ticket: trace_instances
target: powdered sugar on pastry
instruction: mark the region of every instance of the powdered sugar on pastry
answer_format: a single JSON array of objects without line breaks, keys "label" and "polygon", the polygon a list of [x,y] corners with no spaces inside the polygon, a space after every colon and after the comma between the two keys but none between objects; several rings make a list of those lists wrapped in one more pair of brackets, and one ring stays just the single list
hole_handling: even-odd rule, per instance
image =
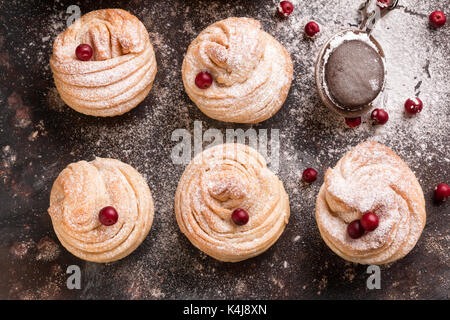
[{"label": "powdered sugar on pastry", "polygon": [[[289,205],[289,199],[281,181],[267,168],[264,158],[255,150],[242,144],[223,144],[206,150],[193,159],[183,174],[178,185],[175,201],[175,209],[177,221],[181,230],[196,247],[218,260],[233,262],[244,260],[257,255],[268,249],[279,237],[288,221],[290,212]],[[238,208],[246,210],[250,217],[249,221],[246,225],[238,226],[232,222],[231,215],[233,210]]]},{"label": "powdered sugar on pastry", "polygon": [[[96,158],[93,162],[82,161],[71,164],[60,173],[53,186],[51,191],[49,212],[55,232],[64,247],[79,258],[95,262],[108,262],[117,260],[126,256],[139,246],[149,232],[153,221],[154,209],[151,193],[145,181],[137,171],[128,165],[113,159]],[[101,224],[99,218],[99,211],[106,206],[112,206],[117,210],[119,218],[115,225],[107,226]]]},{"label": "powdered sugar on pastry", "polygon": [[[190,45],[184,59],[182,69],[184,86],[187,93],[198,107],[211,118],[229,122],[248,123],[260,122],[271,117],[280,109],[286,98],[292,81],[293,67],[290,55],[280,43],[270,35],[262,30],[260,22],[249,18],[229,18],[217,22],[206,28]],[[195,78],[198,72],[206,71],[212,74],[214,80],[212,86],[207,89],[200,89],[195,84]]]},{"label": "powdered sugar on pastry", "polygon": [[[144,26],[137,18],[126,11],[119,9],[105,9],[90,12],[76,21],[55,39],[50,63],[56,86],[62,98],[70,107],[82,113],[97,116],[113,116],[122,114],[132,109],[146,97],[152,86],[156,71],[156,61],[152,45],[149,39],[148,33]],[[76,47],[82,43],[90,45],[93,49],[93,58],[89,61],[79,61],[75,55]]]},{"label": "powdered sugar on pastry", "polygon": [[[414,247],[422,232],[426,220],[425,211],[425,203],[422,190],[415,176],[407,166],[395,153],[385,146],[375,142],[365,142],[360,144],[345,155],[333,169],[328,169],[326,173],[324,183],[320,189],[316,204],[316,218],[322,237],[331,249],[346,260],[367,264],[379,264],[391,262],[403,257]],[[354,220],[361,218],[362,214],[369,211],[374,212],[378,215],[380,223],[377,229],[366,233],[359,239],[351,239],[347,233],[347,225]]]}]

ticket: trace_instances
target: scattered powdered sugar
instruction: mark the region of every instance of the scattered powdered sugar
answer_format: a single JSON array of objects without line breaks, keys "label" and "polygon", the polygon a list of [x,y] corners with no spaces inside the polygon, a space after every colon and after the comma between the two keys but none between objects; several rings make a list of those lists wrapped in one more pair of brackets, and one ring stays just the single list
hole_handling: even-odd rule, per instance
[{"label": "scattered powdered sugar", "polygon": [[48,237],[44,237],[38,242],[36,246],[38,251],[38,253],[36,257],[36,260],[47,261],[54,261],[59,255],[61,251],[60,246],[53,241],[53,240]]},{"label": "scattered powdered sugar", "polygon": [[[448,73],[436,56],[439,52],[430,56],[429,45],[410,45],[422,42],[426,39],[432,43],[435,31],[429,29],[423,19],[411,15],[402,8],[398,8],[384,17],[377,25],[372,34],[381,45],[386,57],[386,94],[373,106],[386,109],[390,117],[389,122],[383,126],[370,126],[369,113],[363,117],[363,124],[358,128],[352,130],[345,127],[342,118],[327,110],[318,100],[315,88],[311,85],[315,60],[319,50],[331,35],[341,30],[358,24],[357,2],[352,9],[343,10],[343,1],[336,1],[328,5],[336,5],[337,9],[335,15],[327,16],[327,21],[321,21],[322,30],[314,41],[302,38],[303,28],[307,21],[317,16],[305,10],[299,15],[294,13],[291,18],[274,27],[282,43],[286,45],[294,59],[294,63],[307,74],[301,77],[296,73],[289,100],[294,102],[288,110],[296,124],[311,130],[305,142],[312,142],[320,145],[315,161],[307,160],[310,156],[306,154],[298,154],[301,150],[291,148],[290,143],[282,144],[311,164],[324,162],[331,165],[347,150],[359,142],[368,139],[379,141],[391,147],[413,167],[425,164],[438,167],[448,162],[448,154],[449,139],[445,132],[446,124],[449,120],[449,113],[445,111],[446,106],[441,102],[448,100]],[[415,117],[405,115],[403,105],[406,99],[419,95],[424,103],[424,111]],[[424,153],[419,161],[414,161],[417,156],[413,150],[437,150],[435,153]],[[286,131],[286,138],[292,140],[299,135],[291,131]],[[442,44],[436,49],[443,55],[445,49],[439,47],[447,45]],[[300,134],[300,140],[294,145],[302,145],[303,138]],[[345,17],[339,15],[345,12]]]},{"label": "scattered powdered sugar", "polygon": [[[315,297],[318,285],[323,295],[327,294],[327,280],[310,282],[308,270],[329,261],[339,270],[341,260],[325,250],[313,216],[316,198],[325,170],[334,166],[344,153],[363,140],[372,139],[386,144],[402,157],[418,176],[426,195],[438,180],[448,180],[450,167],[448,125],[450,121],[448,80],[450,76],[447,59],[449,51],[449,28],[429,30],[427,16],[434,3],[412,0],[402,0],[399,8],[388,14],[377,25],[372,34],[381,45],[386,55],[386,94],[375,107],[385,108],[389,114],[389,122],[383,126],[371,126],[368,115],[363,116],[363,124],[354,130],[345,127],[343,119],[330,111],[321,103],[314,86],[314,64],[321,48],[334,33],[350,27],[357,27],[360,20],[357,9],[362,1],[324,0],[313,2],[293,1],[295,8],[289,19],[276,18],[277,0],[255,4],[219,1],[193,3],[176,0],[173,5],[155,1],[142,4],[138,1],[120,4],[143,21],[149,33],[156,55],[158,70],[153,87],[148,96],[138,107],[121,117],[103,119],[80,115],[63,104],[56,94],[48,62],[54,38],[66,28],[66,6],[57,2],[23,30],[34,38],[8,53],[0,47],[0,56],[11,68],[16,63],[21,65],[17,83],[30,88],[38,98],[33,105],[33,122],[42,121],[47,136],[38,135],[25,151],[8,142],[2,148],[11,145],[12,154],[6,151],[8,166],[32,162],[31,170],[42,187],[33,194],[33,199],[20,198],[17,215],[27,216],[31,206],[43,213],[53,180],[68,163],[84,159],[90,161],[96,156],[116,158],[133,166],[146,178],[155,201],[155,218],[152,229],[143,244],[129,257],[113,264],[103,265],[85,264],[86,280],[92,283],[83,290],[83,297],[142,298],[230,298],[235,289],[247,292],[245,298],[278,298],[288,294],[292,297]],[[170,140],[174,130],[184,128],[193,133],[194,120],[202,120],[204,131],[216,127],[223,133],[230,128],[280,129],[280,169],[278,175],[290,197],[291,216],[288,225],[276,244],[260,257],[240,263],[238,273],[235,267],[214,261],[194,248],[180,232],[174,214],[174,197],[178,182],[185,167],[172,162],[170,157],[175,141]],[[290,53],[294,64],[294,79],[286,102],[275,116],[260,124],[250,126],[214,121],[199,111],[185,93],[181,77],[181,65],[189,43],[211,23],[231,16],[249,16],[261,21],[263,29],[282,43]],[[267,282],[267,275],[274,273],[269,263],[278,258],[287,261],[295,272],[282,292]],[[448,237],[433,238],[429,233],[425,239],[427,254],[443,258],[442,249],[448,241]],[[405,116],[403,105],[406,99],[417,95],[424,103],[423,112],[413,117]],[[301,173],[305,167],[315,167],[319,172],[319,179],[311,185],[301,184]],[[304,37],[304,25],[312,19],[320,24],[321,31],[312,39]],[[31,73],[36,87],[25,81]],[[59,257],[71,257],[64,250]],[[402,283],[398,290],[403,290],[409,283]],[[414,259],[420,260],[422,247]],[[57,241],[48,224],[50,236]],[[110,273],[118,276],[111,282]],[[347,289],[339,286],[339,294]],[[440,211],[428,205],[429,210]],[[26,129],[18,127],[16,133]],[[15,162],[9,160],[13,153]],[[7,99],[0,94],[0,101]]]}]

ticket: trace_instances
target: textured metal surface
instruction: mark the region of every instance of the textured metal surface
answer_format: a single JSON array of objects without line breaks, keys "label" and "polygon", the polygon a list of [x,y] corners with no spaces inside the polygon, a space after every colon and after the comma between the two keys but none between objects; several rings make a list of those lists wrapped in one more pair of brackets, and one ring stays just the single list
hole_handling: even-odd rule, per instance
[{"label": "textured metal surface", "polygon": [[[385,127],[373,128],[365,118],[361,127],[354,130],[345,128],[343,121],[322,106],[315,91],[313,76],[314,62],[321,45],[334,33],[344,28],[357,26],[359,1],[337,0],[299,1],[292,16],[284,21],[275,16],[276,1],[83,1],[80,5],[82,13],[101,8],[118,7],[128,10],[140,18],[148,29],[156,51],[158,70],[153,90],[141,105],[124,116],[108,119],[83,116],[63,105],[55,91],[48,62],[54,37],[65,28],[66,8],[73,2],[0,1],[0,278],[0,298],[41,299],[58,298],[190,299],[257,298],[283,299],[368,298],[449,299],[449,203],[437,204],[432,202],[432,190],[437,183],[450,180],[450,90],[449,86],[450,26],[431,31],[427,22],[428,14],[439,8],[448,8],[448,0],[425,1],[405,0],[372,33],[384,47],[388,61],[388,96],[386,108],[392,118]],[[173,130],[183,128],[193,131],[194,120],[201,120],[204,129],[250,128],[209,120],[191,102],[184,92],[180,72],[182,59],[189,42],[210,23],[229,16],[250,16],[262,21],[264,29],[281,41],[292,55],[295,71],[293,85],[284,107],[271,119],[254,127],[280,130],[280,169],[278,174],[290,196],[291,216],[289,224],[277,243],[261,256],[236,264],[221,263],[199,253],[179,231],[173,210],[173,197],[184,166],[171,163],[170,153],[176,142],[170,141]],[[326,168],[333,165],[349,148],[369,138],[385,143],[400,155],[417,174],[427,200],[427,226],[415,249],[406,258],[382,268],[382,290],[366,289],[366,267],[345,262],[330,251],[321,239],[313,216],[315,199]],[[144,243],[129,257],[112,264],[87,263],[74,257],[61,247],[54,233],[47,213],[49,194],[54,179],[67,164],[83,159],[91,160],[94,155],[119,159],[132,165],[146,177],[153,194],[156,210],[153,227]],[[419,94],[425,104],[423,113],[414,118],[404,117],[402,103],[409,95]],[[82,272],[82,289],[70,291],[66,287],[66,267],[72,264],[80,265]],[[303,38],[303,26],[311,18],[318,20],[323,28],[320,36],[313,41]],[[309,187],[301,184],[301,173],[308,165],[321,171],[319,180]]]}]

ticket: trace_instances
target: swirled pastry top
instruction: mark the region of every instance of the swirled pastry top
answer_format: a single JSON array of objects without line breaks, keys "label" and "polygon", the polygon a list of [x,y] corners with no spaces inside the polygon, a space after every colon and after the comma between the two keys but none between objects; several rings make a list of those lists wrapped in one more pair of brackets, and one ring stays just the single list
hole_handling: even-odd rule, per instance
[{"label": "swirled pastry top", "polygon": [[[148,186],[142,176],[133,167],[113,159],[98,158],[90,162],[82,161],[71,164],[62,171],[54,183],[51,191],[49,212],[55,232],[63,246],[74,255],[82,259],[95,262],[111,262],[125,257],[137,248],[148,234],[152,224],[154,213],[153,200]],[[114,225],[108,226],[102,225],[99,220],[99,211],[106,206],[113,206],[118,213],[118,220]]]},{"label": "swirled pastry top", "polygon": [[[282,183],[267,167],[264,158],[256,150],[241,144],[224,144],[207,149],[193,159],[184,172],[179,182],[175,199],[175,208],[176,218],[181,230],[195,246],[209,255],[219,260],[229,262],[235,262],[247,259],[260,254],[270,247],[280,236],[288,222],[290,213],[289,200]],[[242,226],[235,225],[231,219],[232,211],[238,208],[246,210],[249,215],[249,222]]]},{"label": "swirled pastry top", "polygon": [[[185,90],[194,103],[208,116],[215,119],[229,122],[246,123],[254,123],[263,121],[271,117],[280,109],[286,98],[292,81],[293,69],[291,57],[285,48],[275,39],[270,35],[262,30],[260,22],[250,18],[240,18],[232,17],[215,23],[206,28],[190,45],[183,62],[182,71]],[[212,86],[207,89],[201,89],[196,86],[195,81],[196,74],[203,71],[207,71],[212,75],[214,80]]]},{"label": "swirled pastry top", "polygon": [[[394,261],[403,257],[414,247],[422,232],[426,221],[425,202],[421,187],[414,174],[408,167],[394,152],[384,145],[374,142],[363,142],[350,151],[336,164],[335,168],[327,170],[324,183],[320,189],[316,204],[316,220],[323,239],[334,252],[349,261],[365,264],[382,264]],[[360,239],[351,239],[347,233],[347,225],[354,220],[361,218],[362,214],[369,211],[374,212],[379,218],[379,227],[373,231],[365,233]]]},{"label": "swirled pastry top", "polygon": [[[126,11],[119,9],[103,9],[90,12],[77,20],[56,38],[53,47],[53,54],[50,60],[50,64],[56,86],[63,100],[72,108],[82,113],[97,116],[113,116],[122,114],[132,109],[146,97],[152,86],[157,69],[155,55],[145,26],[133,15]],[[89,44],[93,50],[93,55],[90,61],[82,61],[78,60],[75,53],[79,44]]]}]

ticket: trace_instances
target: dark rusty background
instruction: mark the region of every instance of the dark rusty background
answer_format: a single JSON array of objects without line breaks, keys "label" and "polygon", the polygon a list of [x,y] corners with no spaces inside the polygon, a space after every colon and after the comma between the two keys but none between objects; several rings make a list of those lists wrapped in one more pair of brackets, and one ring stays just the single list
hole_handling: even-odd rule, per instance
[{"label": "dark rusty background", "polygon": [[[448,9],[448,0],[428,1],[401,1],[395,20],[409,25],[406,37],[389,29],[391,42],[401,46],[415,46],[430,56],[418,55],[413,65],[405,65],[416,81],[411,91],[423,97],[426,110],[416,119],[403,119],[401,104],[389,106],[392,119],[384,128],[373,129],[365,118],[362,127],[355,130],[345,129],[341,120],[323,107],[313,90],[313,64],[321,43],[340,29],[358,25],[357,7],[360,1],[342,0],[298,1],[293,16],[284,21],[275,16],[275,1],[62,1],[54,2],[8,1],[0,1],[0,256],[0,299],[106,298],[127,299],[342,299],[433,299],[449,299],[449,203],[437,204],[432,201],[432,191],[437,182],[450,181],[449,138],[450,123],[449,24],[440,30],[431,30],[427,24],[427,14],[439,8]],[[192,132],[194,119],[203,121],[203,128],[248,128],[207,119],[190,101],[183,89],[180,72],[182,59],[189,42],[210,23],[232,15],[254,17],[262,21],[264,29],[284,43],[293,57],[295,69],[293,86],[284,107],[271,119],[255,127],[281,130],[280,176],[290,197],[291,215],[289,224],[277,243],[265,253],[255,258],[236,264],[221,263],[199,253],[179,231],[173,210],[173,199],[178,180],[185,167],[171,163],[170,152],[175,143],[170,138],[174,129],[185,128]],[[392,147],[415,171],[423,187],[427,202],[427,225],[415,249],[401,261],[382,267],[382,290],[366,289],[366,267],[345,262],[329,250],[321,239],[313,217],[315,196],[320,186],[324,170],[335,163],[349,147],[372,137]],[[106,119],[83,116],[62,105],[55,91],[48,62],[54,37],[65,28],[66,7],[77,3],[83,13],[100,8],[119,7],[130,11],[144,22],[154,45],[158,62],[158,71],[152,91],[141,105],[124,116]],[[155,199],[155,219],[149,235],[136,251],[121,261],[109,264],[87,263],[76,258],[61,247],[53,231],[47,211],[51,186],[58,173],[69,163],[83,159],[91,160],[94,155],[119,159],[132,165],[146,177]],[[80,266],[82,273],[82,289],[70,291],[66,287],[66,267],[72,264]],[[315,41],[303,39],[302,27],[313,16],[323,25],[323,34]],[[301,185],[301,171],[308,165],[321,171],[320,180],[310,186]],[[406,99],[394,89],[403,85],[395,82],[391,102]]]}]

